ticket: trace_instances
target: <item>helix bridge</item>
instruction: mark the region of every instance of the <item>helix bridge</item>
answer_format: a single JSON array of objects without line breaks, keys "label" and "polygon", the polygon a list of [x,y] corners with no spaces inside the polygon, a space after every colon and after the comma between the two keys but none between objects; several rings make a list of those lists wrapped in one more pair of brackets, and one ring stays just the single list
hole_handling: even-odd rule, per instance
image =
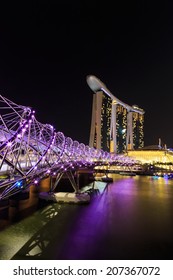
[{"label": "helix bridge", "polygon": [[74,172],[81,168],[93,168],[100,165],[111,164],[129,165],[134,164],[134,161],[126,156],[113,154],[105,151],[96,149],[65,136],[62,132],[56,131],[52,125],[40,123],[35,117],[35,111],[31,108],[26,106],[18,105],[4,97],[0,95],[0,200],[8,198],[13,195],[26,190],[32,185],[38,185],[40,181],[45,178],[53,176],[56,178],[52,187],[52,191],[55,189],[64,173],[66,173],[74,189],[75,194],[79,192],[79,187],[74,176]]}]

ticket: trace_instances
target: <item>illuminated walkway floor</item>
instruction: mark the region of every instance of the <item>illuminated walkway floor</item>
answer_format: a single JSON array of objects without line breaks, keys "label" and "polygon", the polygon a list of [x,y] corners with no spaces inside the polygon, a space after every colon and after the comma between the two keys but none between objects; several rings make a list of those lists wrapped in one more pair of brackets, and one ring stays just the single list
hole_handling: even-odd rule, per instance
[{"label": "illuminated walkway floor", "polygon": [[22,218],[20,221],[13,222],[0,232],[0,259],[67,259],[169,259],[173,259],[173,179],[167,182],[162,179],[153,181],[151,177],[143,176],[125,177],[117,176],[115,181],[111,183],[105,188],[105,183],[97,183],[98,191],[93,194],[90,203],[82,205],[70,204],[46,203],[32,214]]}]

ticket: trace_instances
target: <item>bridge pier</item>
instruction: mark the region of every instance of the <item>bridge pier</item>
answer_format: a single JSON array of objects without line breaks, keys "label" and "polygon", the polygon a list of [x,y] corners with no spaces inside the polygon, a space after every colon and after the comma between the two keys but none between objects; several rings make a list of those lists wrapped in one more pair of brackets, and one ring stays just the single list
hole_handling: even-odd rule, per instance
[{"label": "bridge pier", "polygon": [[[30,185],[29,188],[21,192],[17,193],[13,195],[8,199],[9,209],[9,215],[10,219],[14,219],[13,218],[17,212],[21,212],[27,208],[33,207],[30,200],[35,201],[35,206],[37,203],[39,198],[45,198],[48,193],[52,200],[52,194],[55,196],[53,200],[57,201],[72,202],[87,202],[91,199],[88,194],[83,193],[88,191],[84,190],[80,190],[93,180],[93,169],[81,168],[75,171],[77,172],[71,171],[65,171],[67,172],[57,174],[57,177],[53,176],[48,177],[43,179],[37,184]],[[55,191],[55,195],[54,194]]]},{"label": "bridge pier", "polygon": [[[94,173],[90,171],[92,170],[84,169],[78,169],[73,175],[72,171],[68,171],[63,173],[59,173],[56,178],[55,181],[52,181],[52,177],[49,182],[50,188],[47,192],[43,191],[39,193],[39,197],[42,199],[48,200],[52,200],[55,202],[66,202],[81,203],[85,203],[90,201],[90,195],[87,193],[82,193],[81,190],[82,187],[87,185],[87,184],[91,178],[91,174],[93,174]],[[68,179],[73,189],[72,190],[74,191],[67,191],[68,187],[66,186],[65,185],[65,179]],[[63,185],[63,179],[64,181],[64,186],[58,189],[58,187],[60,180]]]}]

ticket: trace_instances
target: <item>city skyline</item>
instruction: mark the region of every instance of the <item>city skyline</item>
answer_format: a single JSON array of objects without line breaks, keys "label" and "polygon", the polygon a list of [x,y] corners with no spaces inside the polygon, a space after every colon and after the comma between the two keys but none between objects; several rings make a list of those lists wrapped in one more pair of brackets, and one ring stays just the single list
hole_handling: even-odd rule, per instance
[{"label": "city skyline", "polygon": [[16,3],[1,9],[1,24],[0,33],[1,37],[0,54],[1,61],[0,70],[0,91],[2,95],[19,104],[32,107],[36,112],[36,118],[42,122],[46,122],[55,126],[57,131],[62,131],[65,135],[84,143],[88,145],[90,131],[93,94],[86,82],[86,75],[95,75],[105,83],[114,95],[130,105],[136,104],[145,110],[144,129],[144,145],[153,145],[159,143],[159,138],[169,147],[173,147],[173,133],[171,129],[172,115],[173,88],[172,77],[172,50],[173,46],[171,4],[156,4],[145,0],[137,4],[128,3],[124,5],[116,3],[114,8],[111,4],[104,5],[97,1],[81,3],[77,1],[57,8],[50,3],[44,4],[39,2],[20,5]]}]

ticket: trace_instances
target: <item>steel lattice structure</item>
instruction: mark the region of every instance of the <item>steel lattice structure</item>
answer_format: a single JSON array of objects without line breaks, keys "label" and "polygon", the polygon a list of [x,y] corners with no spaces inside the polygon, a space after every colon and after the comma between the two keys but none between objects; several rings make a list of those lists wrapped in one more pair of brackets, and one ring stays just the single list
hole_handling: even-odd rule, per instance
[{"label": "steel lattice structure", "polygon": [[49,124],[43,124],[37,121],[34,114],[35,112],[29,107],[18,105],[4,97],[0,95],[0,176],[7,176],[0,181],[0,199],[8,198],[10,196],[27,189],[30,185],[37,184],[41,180],[49,176],[56,176],[55,188],[64,172],[67,172],[72,185],[76,193],[79,191],[73,176],[73,171],[81,167],[90,167],[107,162],[119,162],[122,164],[131,164],[132,160],[127,157],[113,154],[92,148],[68,137],[65,137],[62,132],[56,132],[53,126]]}]

